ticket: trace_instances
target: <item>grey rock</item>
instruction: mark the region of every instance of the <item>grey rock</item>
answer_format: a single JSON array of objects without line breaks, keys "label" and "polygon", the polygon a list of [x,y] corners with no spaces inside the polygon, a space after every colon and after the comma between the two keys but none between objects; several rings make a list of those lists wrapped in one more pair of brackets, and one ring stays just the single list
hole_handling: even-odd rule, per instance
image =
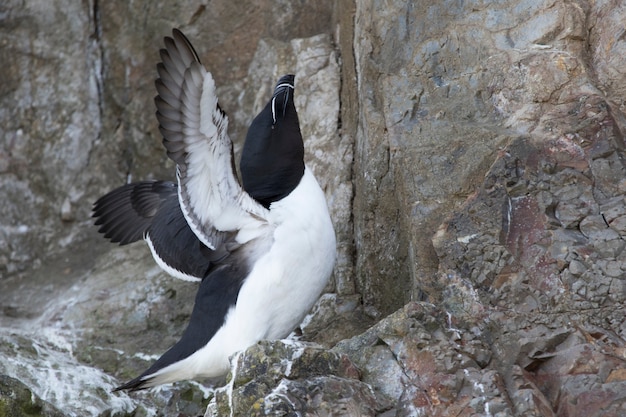
[{"label": "grey rock", "polygon": [[50,404],[42,400],[36,395],[24,384],[16,379],[6,375],[0,375],[0,416],[25,417],[34,415],[44,417],[63,417],[62,413]]},{"label": "grey rock", "polygon": [[600,215],[595,215],[593,216],[588,216],[583,219],[579,225],[580,229],[584,236],[591,240],[603,240],[607,241],[616,239],[620,237],[616,231],[610,228],[605,219]]},{"label": "grey rock", "polygon": [[[518,415],[517,405],[509,402],[508,395],[523,395],[517,390],[507,390],[502,385],[503,376],[498,371],[489,368],[492,354],[489,346],[479,339],[487,332],[487,328],[471,330],[453,327],[446,312],[427,304],[408,303],[404,308],[382,320],[363,334],[337,344],[333,350],[346,353],[362,371],[362,380],[371,384],[378,397],[378,404],[384,405],[389,415],[405,416],[429,413],[436,415],[454,415],[462,410],[470,415],[492,415],[511,416]],[[525,415],[543,415],[539,406],[526,405]],[[543,400],[541,392],[537,389],[531,389],[532,395]]]},{"label": "grey rock", "polygon": [[[576,360],[561,344],[565,336],[585,333],[584,327],[572,327],[572,323],[596,323],[596,336],[573,340],[582,349],[610,332],[622,333],[623,320],[610,318],[620,309],[622,280],[617,276],[623,265],[623,237],[609,223],[619,218],[623,196],[623,141],[624,117],[618,104],[624,97],[590,75],[598,65],[603,77],[618,68],[606,50],[591,53],[602,62],[588,64],[581,40],[591,38],[595,49],[611,38],[619,49],[622,42],[592,24],[604,16],[614,23],[624,10],[604,5],[517,1],[508,6],[472,2],[441,14],[442,4],[412,4],[369,1],[356,4],[355,55],[359,108],[355,168],[355,226],[357,241],[357,271],[366,301],[384,312],[392,301],[401,303],[423,291],[430,300],[443,307],[459,329],[480,327],[480,339],[493,345],[489,369],[498,371],[513,403],[508,412],[517,415],[552,415],[561,408],[557,388],[570,393],[568,383],[554,374],[555,385],[523,384],[525,373],[551,378],[540,370],[560,357],[575,367]],[[537,327],[542,322],[548,328],[529,339],[523,339],[524,329]],[[405,290],[405,294],[391,294],[378,288],[396,284]],[[572,393],[576,386],[596,383],[582,379],[571,384]],[[591,398],[584,407],[599,416]],[[611,396],[612,406],[619,410],[621,399]],[[432,247],[422,241],[433,235]],[[606,208],[608,224],[601,218]],[[469,155],[467,148],[482,156]],[[534,410],[523,408],[532,402]],[[369,246],[360,239],[377,243]],[[482,135],[473,134],[484,127]]]},{"label": "grey rock", "polygon": [[[6,416],[21,415],[66,416],[75,415],[99,415],[107,413],[121,416],[130,415],[136,407],[128,396],[111,394],[112,390],[115,386],[115,379],[101,370],[82,363],[74,357],[69,332],[53,327],[39,329],[35,332],[13,330],[0,327],[0,374],[6,375],[0,379],[0,416],[6,405]],[[35,326],[29,326],[23,325],[24,330]]]},{"label": "grey rock", "polygon": [[361,303],[361,297],[356,294],[349,296],[341,296],[337,294],[324,294],[313,308],[311,312],[303,321],[299,327],[305,340],[313,340],[327,347],[331,347],[341,340],[353,336],[362,332],[372,325],[373,321],[365,312]]},{"label": "grey rock", "polygon": [[367,416],[376,416],[376,402],[370,386],[358,380],[358,371],[346,356],[330,351],[319,346],[290,341],[262,341],[235,356],[229,382],[225,387],[217,390],[214,399],[208,408],[205,416],[240,415],[254,416],[281,415],[339,416],[344,415]]},{"label": "grey rock", "polygon": [[302,413],[308,416],[335,416],[376,417],[377,405],[369,387],[360,381],[344,379],[332,376],[323,376],[308,379],[304,381],[285,381],[264,398],[264,411],[257,413],[249,413],[248,416],[265,415],[269,416]]},{"label": "grey rock", "polygon": [[66,1],[62,1],[49,6],[45,13],[33,13],[29,7],[13,2],[3,4],[3,28],[0,32],[0,57],[5,64],[0,75],[2,82],[0,97],[0,157],[0,187],[5,203],[1,205],[0,236],[0,272],[3,276],[39,266],[47,253],[62,251],[70,242],[84,241],[79,229],[84,225],[60,223],[62,207],[65,200],[80,207],[75,216],[84,217],[89,209],[83,205],[86,191],[92,179],[89,175],[82,175],[89,165],[91,152],[101,127],[98,103],[97,70],[99,60],[90,35],[94,29],[86,5]]}]

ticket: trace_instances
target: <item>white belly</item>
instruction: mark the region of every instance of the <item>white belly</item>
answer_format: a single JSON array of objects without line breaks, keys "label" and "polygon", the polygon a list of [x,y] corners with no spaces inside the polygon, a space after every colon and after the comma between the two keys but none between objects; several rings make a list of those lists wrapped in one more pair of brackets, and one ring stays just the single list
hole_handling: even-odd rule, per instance
[{"label": "white belly", "polygon": [[228,357],[263,339],[277,339],[285,337],[299,324],[318,298],[326,284],[334,266],[336,254],[335,236],[324,195],[313,175],[307,168],[301,182],[296,189],[281,201],[273,204],[270,209],[270,220],[275,226],[271,249],[259,259],[245,281],[239,293],[237,303],[227,314],[224,324],[206,346],[184,360],[163,369],[157,375],[173,367],[193,373],[185,378],[221,376],[229,370]]}]

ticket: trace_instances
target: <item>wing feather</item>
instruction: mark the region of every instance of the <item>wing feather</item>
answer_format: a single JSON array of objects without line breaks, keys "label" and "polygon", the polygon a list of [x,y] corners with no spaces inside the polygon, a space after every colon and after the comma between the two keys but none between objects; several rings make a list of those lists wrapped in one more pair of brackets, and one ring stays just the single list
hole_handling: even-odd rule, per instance
[{"label": "wing feather", "polygon": [[168,273],[177,278],[188,280],[201,280],[209,271],[213,262],[217,262],[228,255],[227,245],[216,251],[211,251],[202,245],[185,220],[178,203],[177,184],[165,181],[143,181],[137,183],[127,184],[114,190],[103,196],[94,203],[93,215],[96,219],[95,225],[101,226],[98,231],[113,242],[119,242],[122,246],[145,238],[157,264]]},{"label": "wing feather", "polygon": [[218,105],[215,84],[211,74],[202,66],[194,49],[181,32],[175,29],[172,38],[165,38],[165,49],[161,51],[162,63],[156,66],[160,77],[155,84],[159,95],[155,99],[160,128],[169,157],[177,164],[179,203],[189,225],[200,241],[213,250],[225,241],[222,233],[246,230],[241,235],[248,239],[257,235],[250,232],[266,227],[268,211],[243,190],[233,169],[233,156],[232,143],[227,133],[228,118]]}]

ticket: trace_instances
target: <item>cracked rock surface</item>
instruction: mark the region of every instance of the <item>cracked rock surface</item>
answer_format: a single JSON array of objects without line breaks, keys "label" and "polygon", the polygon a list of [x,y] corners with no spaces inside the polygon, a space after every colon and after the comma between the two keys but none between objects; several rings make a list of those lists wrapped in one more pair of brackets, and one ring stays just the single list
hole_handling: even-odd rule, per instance
[{"label": "cracked rock surface", "polygon": [[359,372],[346,356],[319,346],[290,341],[263,341],[245,350],[234,358],[230,381],[225,387],[216,391],[214,401],[209,405],[205,417],[228,415],[260,416],[305,414],[310,415],[344,415],[375,416],[376,401],[371,387],[358,379]]},{"label": "cracked rock surface", "polygon": [[[411,416],[626,416],[626,251],[626,142],[626,39],[622,36],[626,7],[617,0],[389,1],[376,0],[200,2],[47,2],[9,0],[0,5],[0,276],[0,415],[101,416],[186,416],[273,415],[406,417]],[[173,177],[174,170],[161,145],[152,103],[159,48],[172,27],[180,27],[191,39],[219,87],[220,103],[228,114],[236,152],[240,149],[247,125],[269,95],[275,79],[283,73],[296,73],[297,101],[309,164],[326,192],[338,239],[338,264],[322,298],[289,341],[262,341],[232,358],[232,371],[219,388],[205,381],[180,383],[129,395],[110,392],[119,382],[135,376],[179,338],[190,312],[196,284],[172,280],[158,269],[144,245],[117,248],[98,237],[89,217],[92,202],[103,193],[130,180]]]}]

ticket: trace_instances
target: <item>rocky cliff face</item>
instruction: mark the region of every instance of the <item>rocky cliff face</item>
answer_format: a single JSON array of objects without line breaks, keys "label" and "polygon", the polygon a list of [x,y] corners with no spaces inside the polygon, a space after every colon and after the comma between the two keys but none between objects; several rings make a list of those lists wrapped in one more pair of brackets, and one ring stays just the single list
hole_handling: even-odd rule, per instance
[{"label": "rocky cliff face", "polygon": [[[626,221],[624,148],[626,76],[623,31],[626,9],[619,1],[385,1],[348,1],[167,3],[39,2],[31,0],[0,5],[0,195],[0,415],[256,415],[467,416],[620,416],[626,414],[625,322]],[[190,311],[195,286],[164,276],[141,244],[120,249],[101,240],[88,217],[93,200],[130,179],[171,178],[174,171],[160,144],[152,100],[159,47],[173,26],[182,28],[219,84],[220,102],[231,118],[231,135],[238,149],[252,115],[258,110],[279,74],[295,71],[307,159],[327,194],[338,236],[339,260],[331,285],[302,327],[304,342],[261,342],[232,359],[232,374],[224,387],[213,391],[193,381],[129,396],[109,392],[119,381],[136,375],[178,338]]]}]

